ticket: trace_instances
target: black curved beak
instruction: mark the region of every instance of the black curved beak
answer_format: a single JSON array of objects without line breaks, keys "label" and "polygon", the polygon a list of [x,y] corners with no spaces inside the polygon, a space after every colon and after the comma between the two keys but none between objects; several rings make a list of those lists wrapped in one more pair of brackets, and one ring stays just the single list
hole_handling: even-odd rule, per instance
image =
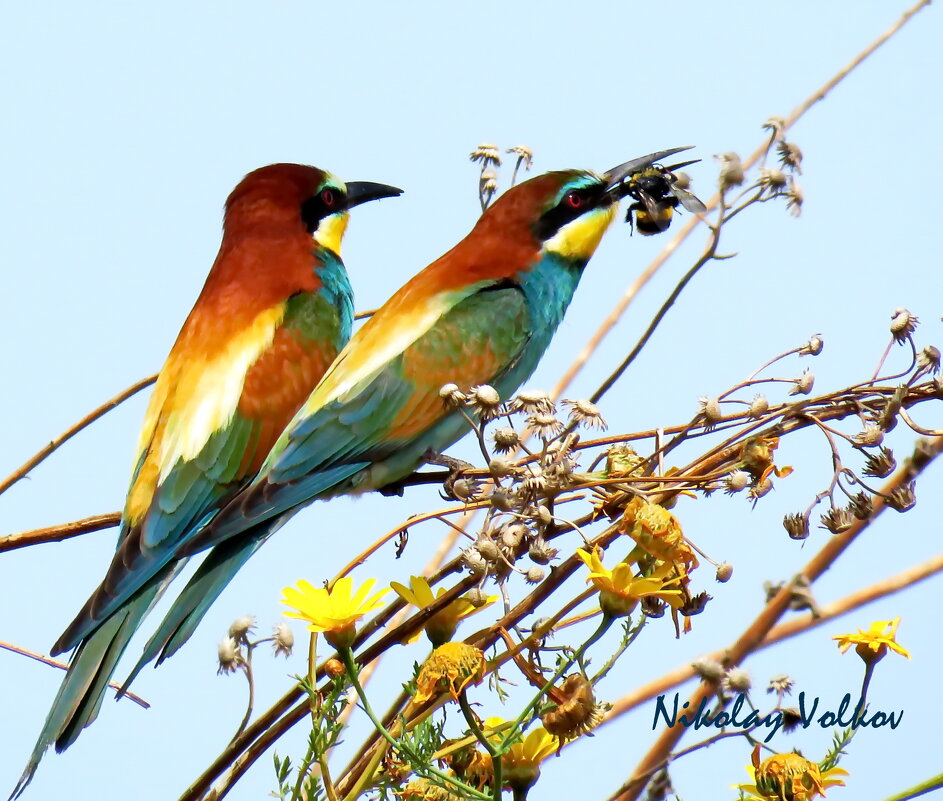
[{"label": "black curved beak", "polygon": [[388,185],[366,181],[346,182],[347,194],[347,209],[352,208],[363,203],[389,197],[395,197],[402,194],[403,190]]},{"label": "black curved beak", "polygon": [[606,190],[615,199],[620,199],[627,194],[625,179],[648,168],[670,156],[692,148],[694,146],[686,146],[656,152],[648,155],[625,162],[609,170],[606,174],[607,181]]}]

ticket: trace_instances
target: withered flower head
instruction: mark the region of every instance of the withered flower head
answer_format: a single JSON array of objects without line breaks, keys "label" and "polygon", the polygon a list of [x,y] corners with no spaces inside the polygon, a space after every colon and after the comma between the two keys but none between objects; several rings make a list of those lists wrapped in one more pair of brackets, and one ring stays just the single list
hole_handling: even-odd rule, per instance
[{"label": "withered flower head", "polygon": [[724,481],[726,494],[734,494],[744,489],[749,485],[751,478],[749,473],[741,469],[736,469],[727,475]]},{"label": "withered flower head", "polygon": [[777,146],[777,150],[781,164],[786,168],[790,169],[799,174],[802,174],[801,165],[803,155],[799,146],[792,142],[780,141]]},{"label": "withered flower head", "polygon": [[816,356],[820,354],[824,347],[824,341],[821,334],[814,334],[799,350],[799,355],[802,356],[807,355]]},{"label": "withered flower head", "polygon": [[510,406],[512,411],[520,411],[529,414],[552,414],[556,411],[556,407],[547,392],[540,390],[527,389],[519,392],[512,400]]},{"label": "withered flower head", "polygon": [[788,674],[780,674],[771,678],[767,687],[767,693],[775,693],[781,695],[790,695],[795,682]]},{"label": "withered flower head", "polygon": [[919,319],[910,313],[907,309],[899,307],[893,311],[890,327],[890,331],[895,341],[899,344],[903,344],[911,337],[919,323]]},{"label": "withered flower head", "polygon": [[900,485],[894,488],[885,500],[887,505],[899,512],[905,512],[914,507],[916,503],[915,490],[915,480],[906,484]]},{"label": "withered flower head", "polygon": [[495,445],[495,451],[502,454],[509,452],[518,446],[520,442],[520,438],[517,432],[513,428],[507,427],[496,429],[492,435]]},{"label": "withered flower head", "polygon": [[227,636],[220,641],[218,645],[218,675],[225,673],[229,673],[234,672],[245,664],[245,660],[243,656],[241,648],[236,640],[229,636]]},{"label": "withered flower head", "polygon": [[808,514],[804,513],[786,514],[783,520],[783,524],[790,538],[796,540],[803,540],[808,538],[810,531]]},{"label": "withered flower head", "polygon": [[855,518],[862,520],[868,520],[872,515],[873,509],[871,497],[867,492],[861,491],[852,498],[848,508]]},{"label": "withered flower head", "polygon": [[876,447],[882,444],[884,437],[884,433],[879,426],[872,422],[864,423],[863,430],[853,437],[855,444],[862,448]]},{"label": "withered flower head", "polygon": [[723,679],[725,675],[725,670],[721,663],[709,657],[703,657],[694,661],[691,666],[700,677],[705,680],[714,683],[720,683]]},{"label": "withered flower head", "polygon": [[733,565],[725,561],[718,565],[716,570],[715,577],[716,581],[720,583],[726,583],[732,577],[733,571]]},{"label": "withered flower head", "polygon": [[597,405],[587,400],[563,400],[562,404],[569,408],[569,421],[574,424],[581,425],[588,429],[594,429],[605,430],[607,425],[601,414],[600,410]]},{"label": "withered flower head", "polygon": [[699,398],[699,412],[705,423],[705,428],[709,430],[714,427],[718,423],[723,420],[723,415],[720,404],[719,399],[715,397],[709,397],[703,396]]},{"label": "withered flower head", "polygon": [[480,683],[484,676],[486,664],[483,652],[476,647],[460,642],[448,642],[437,647],[422,666],[416,682],[417,690],[414,701],[417,705],[447,691],[457,701],[458,696],[468,685]]},{"label": "withered flower head", "polygon": [[810,393],[813,387],[814,381],[814,374],[807,367],[794,381],[793,387],[788,394],[793,395],[806,395]]},{"label": "withered flower head", "polygon": [[496,166],[501,166],[501,159],[498,147],[492,143],[480,143],[469,155],[470,161],[475,162],[481,162],[483,167],[493,164]]},{"label": "withered flower head", "polygon": [[561,686],[552,695],[561,699],[556,707],[542,714],[540,718],[547,732],[557,737],[560,746],[566,739],[573,739],[595,727],[602,718],[601,710],[596,702],[591,682],[581,673],[568,675]]},{"label": "withered flower head", "polygon": [[762,187],[775,194],[783,189],[787,184],[787,176],[781,169],[762,167],[759,172],[759,182]]},{"label": "withered flower head", "polygon": [[734,186],[738,186],[742,184],[745,176],[741,160],[737,153],[731,151],[714,157],[720,162],[720,171],[718,180],[721,191],[724,191]]},{"label": "withered flower head", "polygon": [[769,402],[765,395],[760,393],[756,394],[751,402],[749,409],[749,416],[752,418],[758,418],[767,412],[769,408]]},{"label": "withered flower head", "polygon": [[691,597],[677,609],[680,613],[688,617],[694,616],[702,613],[708,602],[713,599],[705,590]]},{"label": "withered flower head", "polygon": [[746,693],[752,688],[752,681],[749,673],[746,669],[737,667],[728,670],[723,681],[725,687],[733,692]]},{"label": "withered flower head", "polygon": [[535,434],[545,441],[551,439],[560,433],[563,429],[563,423],[552,414],[546,413],[537,413],[526,418],[527,425]]},{"label": "withered flower head", "polygon": [[827,513],[823,514],[820,518],[822,524],[821,527],[826,529],[833,534],[839,534],[848,530],[852,525],[855,518],[849,509],[841,507],[831,507]]},{"label": "withered flower head", "polygon": [[928,373],[935,375],[940,371],[941,361],[941,354],[939,349],[932,345],[928,345],[923,348],[918,355],[916,365],[919,371]]},{"label": "withered flower head", "polygon": [[468,404],[478,412],[480,419],[484,422],[491,420],[498,416],[501,411],[501,399],[499,394],[495,388],[487,384],[484,384],[473,387],[470,391]]},{"label": "withered flower head", "polygon": [[786,208],[792,216],[797,217],[801,215],[802,207],[804,200],[804,193],[800,185],[795,179],[790,177],[789,183],[789,187],[786,193],[787,199]]}]

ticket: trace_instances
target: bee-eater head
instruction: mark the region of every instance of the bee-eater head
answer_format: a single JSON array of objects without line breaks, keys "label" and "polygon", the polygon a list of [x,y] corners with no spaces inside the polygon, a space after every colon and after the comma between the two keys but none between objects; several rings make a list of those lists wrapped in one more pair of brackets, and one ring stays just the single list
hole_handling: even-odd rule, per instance
[{"label": "bee-eater head", "polygon": [[510,189],[486,211],[479,223],[482,228],[499,228],[524,231],[535,239],[540,249],[573,261],[584,263],[591,257],[614,218],[618,201],[628,193],[624,179],[685,148],[677,148],[656,153],[624,163],[603,174],[578,170],[552,172],[533,178]]},{"label": "bee-eater head", "polygon": [[249,173],[236,187],[227,200],[224,227],[227,233],[234,229],[265,227],[285,227],[305,231],[322,247],[340,255],[341,243],[347,226],[349,209],[367,201],[401,195],[402,190],[387,185],[369,182],[351,182],[346,184],[329,172],[310,166],[286,163],[265,166]]}]

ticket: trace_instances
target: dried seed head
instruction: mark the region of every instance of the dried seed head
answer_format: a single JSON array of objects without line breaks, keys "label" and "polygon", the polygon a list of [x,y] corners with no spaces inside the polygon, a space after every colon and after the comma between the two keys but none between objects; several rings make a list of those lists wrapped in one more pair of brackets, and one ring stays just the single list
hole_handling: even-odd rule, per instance
[{"label": "dried seed head", "polygon": [[478,491],[479,487],[479,483],[473,479],[460,478],[451,483],[450,492],[460,501],[468,501],[474,498]]},{"label": "dried seed head", "polygon": [[794,685],[794,681],[788,674],[780,674],[771,678],[767,687],[767,693],[775,693],[781,695],[786,695],[790,694]]},{"label": "dried seed head", "polygon": [[605,430],[607,426],[602,416],[599,408],[593,403],[588,400],[563,400],[562,404],[569,408],[569,419],[570,423],[583,426],[588,429],[594,429]]},{"label": "dried seed head", "polygon": [[814,374],[807,367],[794,381],[793,387],[788,394],[793,395],[806,395],[810,393],[813,387],[814,381]]},{"label": "dried seed head", "polygon": [[837,507],[831,507],[829,511],[820,517],[822,527],[834,534],[842,533],[850,529],[854,522],[855,517],[848,508]]},{"label": "dried seed head", "polygon": [[798,707],[785,707],[781,709],[783,730],[787,733],[794,731],[804,720],[802,712]]},{"label": "dried seed head", "polygon": [[449,383],[442,386],[439,391],[439,395],[442,399],[445,405],[450,408],[457,408],[462,405],[467,401],[467,397],[455,383]]},{"label": "dried seed head", "polygon": [[501,457],[495,457],[489,463],[489,470],[492,476],[496,478],[502,478],[511,475],[515,473],[515,468],[514,464],[511,460]]},{"label": "dried seed head", "polygon": [[790,515],[786,515],[783,520],[783,524],[790,538],[796,540],[803,540],[808,538],[810,532],[809,527],[809,516],[803,512]]},{"label": "dried seed head", "polygon": [[804,200],[804,193],[800,185],[795,179],[790,177],[788,190],[786,191],[787,199],[786,208],[792,216],[797,217],[801,215],[802,207]]},{"label": "dried seed head", "polygon": [[529,416],[526,420],[528,426],[537,436],[546,441],[553,438],[563,430],[563,423],[550,413],[539,413]]},{"label": "dried seed head", "polygon": [[890,331],[893,337],[898,344],[904,344],[911,337],[919,323],[919,319],[904,308],[898,308],[893,311],[890,327]]},{"label": "dried seed head", "polygon": [[874,423],[868,422],[863,427],[862,431],[853,437],[854,442],[860,447],[876,447],[881,445],[884,438],[884,434],[880,427]]},{"label": "dried seed head", "polygon": [[726,583],[732,577],[733,567],[729,562],[723,562],[717,566],[715,577],[716,581],[720,583]]},{"label": "dried seed head", "polygon": [[519,145],[507,149],[506,153],[517,156],[519,165],[524,167],[525,171],[529,171],[531,169],[533,161],[533,153],[530,147]]},{"label": "dried seed head", "polygon": [[286,658],[291,655],[294,643],[294,636],[292,630],[285,621],[280,621],[273,629],[273,646],[275,655],[284,655]]},{"label": "dried seed head", "polygon": [[821,336],[821,334],[814,334],[799,350],[799,355],[802,356],[806,355],[817,356],[822,352],[824,345],[824,341]]},{"label": "dried seed head", "polygon": [[251,615],[244,615],[233,622],[230,626],[228,633],[230,638],[237,641],[245,640],[249,634],[254,630],[256,623],[255,618]]},{"label": "dried seed head", "polygon": [[530,584],[536,584],[542,581],[545,576],[545,572],[543,568],[535,565],[529,568],[526,572],[525,577],[526,582]]},{"label": "dried seed head", "polygon": [[853,497],[850,502],[848,508],[855,518],[862,520],[867,520],[872,516],[873,510],[871,496],[867,493],[863,491]]},{"label": "dried seed head", "polygon": [[501,540],[503,545],[507,548],[513,550],[517,548],[524,540],[528,533],[528,529],[525,525],[518,523],[510,524],[504,527],[501,532]]},{"label": "dried seed head", "polygon": [[501,401],[500,396],[497,391],[491,385],[483,384],[470,389],[468,404],[477,411],[481,420],[485,422],[495,418],[500,414],[501,408]]},{"label": "dried seed head", "polygon": [[689,189],[691,185],[691,177],[685,172],[682,171],[672,172],[674,179],[673,185],[680,189]]},{"label": "dried seed head", "polygon": [[230,673],[234,672],[245,664],[241,648],[238,643],[234,638],[227,636],[220,641],[218,645],[218,669],[217,674]]},{"label": "dried seed head", "polygon": [[535,563],[539,565],[546,565],[557,556],[558,550],[552,547],[541,537],[537,537],[531,544],[528,550],[528,557]]},{"label": "dried seed head", "polygon": [[325,672],[328,677],[333,678],[337,678],[345,674],[346,671],[342,661],[335,657],[330,657],[325,663]]},{"label": "dried seed head", "polygon": [[741,693],[746,693],[752,688],[752,681],[748,671],[738,667],[727,671],[724,681],[724,685],[730,690]]},{"label": "dried seed head", "polygon": [[740,469],[736,469],[727,475],[724,480],[725,492],[728,494],[734,494],[741,491],[748,486],[751,480],[749,473]]},{"label": "dried seed head", "polygon": [[725,191],[731,187],[741,185],[744,180],[744,170],[739,155],[731,151],[714,157],[720,162],[720,171],[718,180],[721,191]]},{"label": "dried seed head", "polygon": [[719,422],[723,420],[723,415],[720,404],[719,399],[715,397],[711,397],[701,396],[699,400],[700,407],[699,412],[704,421],[706,429],[711,429]]},{"label": "dried seed head", "polygon": [[940,350],[933,346],[929,345],[924,347],[918,355],[916,364],[919,371],[926,372],[935,375],[940,371],[941,361],[941,355]]},{"label": "dried seed head", "polygon": [[517,432],[513,428],[507,427],[495,429],[492,436],[495,444],[495,450],[499,453],[508,453],[519,445],[520,438]]},{"label": "dried seed head", "polygon": [[468,567],[471,573],[475,575],[483,575],[488,571],[488,566],[487,562],[476,548],[473,546],[462,551],[462,560],[466,567]]},{"label": "dried seed head", "polygon": [[488,595],[481,589],[476,587],[466,593],[463,597],[476,609],[485,606],[489,601]]},{"label": "dried seed head", "polygon": [[750,490],[748,497],[754,501],[758,500],[770,492],[773,488],[773,484],[771,480],[768,478],[763,478],[754,485]]},{"label": "dried seed head", "polygon": [[714,683],[718,683],[722,681],[725,675],[725,671],[722,665],[717,661],[709,657],[702,657],[692,662],[691,666],[702,679]]},{"label": "dried seed head", "polygon": [[499,547],[493,540],[486,536],[480,536],[474,546],[478,553],[486,560],[490,562],[498,560],[501,556]]},{"label": "dried seed head", "polygon": [[499,511],[511,511],[516,507],[517,503],[516,495],[510,491],[502,487],[497,487],[492,492],[489,498],[490,505]]},{"label": "dried seed head", "polygon": [[533,390],[529,389],[520,391],[511,402],[511,409],[514,411],[520,411],[529,414],[535,414],[539,413],[548,414],[552,414],[557,410],[548,393],[542,390]]},{"label": "dried seed head", "polygon": [[876,452],[872,452],[866,453],[865,460],[865,465],[863,472],[865,475],[877,478],[885,478],[891,474],[897,467],[897,463],[892,451],[888,447],[883,446]]},{"label": "dried seed head", "polygon": [[887,505],[899,512],[905,512],[914,507],[916,503],[915,490],[915,482],[913,480],[907,484],[896,486],[885,500]]},{"label": "dried seed head", "polygon": [[691,597],[677,609],[680,613],[686,616],[694,616],[703,612],[707,604],[713,598],[706,592],[701,592]]},{"label": "dried seed head", "polygon": [[751,402],[749,410],[749,416],[753,418],[757,418],[765,414],[769,408],[769,402],[765,395],[761,394],[756,394]]},{"label": "dried seed head", "polygon": [[783,140],[785,136],[786,127],[784,118],[777,116],[772,116],[762,125],[762,129],[770,131],[771,137],[774,141],[779,140]]},{"label": "dried seed head", "polygon": [[787,175],[779,169],[775,168],[768,168],[764,167],[759,170],[759,181],[760,185],[774,193],[781,191],[787,184]]},{"label": "dried seed head", "polygon": [[649,618],[656,619],[663,617],[667,608],[667,604],[663,601],[653,596],[646,596],[641,599],[640,608],[642,614]]},{"label": "dried seed head", "polygon": [[593,728],[601,719],[601,711],[597,706],[591,682],[583,674],[575,673],[566,677],[561,686],[557,687],[554,694],[562,699],[558,705],[540,716],[546,732],[559,738],[560,742],[577,737]]},{"label": "dried seed head", "polygon": [[492,163],[496,166],[501,166],[501,159],[498,147],[492,143],[480,143],[469,155],[470,161],[475,162],[481,162],[484,167]]},{"label": "dried seed head", "polygon": [[547,526],[553,522],[553,516],[549,508],[541,504],[534,509],[535,517],[542,525]]},{"label": "dried seed head", "polygon": [[777,150],[781,164],[786,168],[790,169],[799,174],[802,174],[801,165],[803,156],[800,147],[792,142],[781,141],[777,146]]}]

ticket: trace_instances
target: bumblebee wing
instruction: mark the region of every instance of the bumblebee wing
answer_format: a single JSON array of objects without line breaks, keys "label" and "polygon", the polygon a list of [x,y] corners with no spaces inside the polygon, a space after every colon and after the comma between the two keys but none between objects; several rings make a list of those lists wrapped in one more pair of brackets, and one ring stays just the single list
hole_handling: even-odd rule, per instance
[{"label": "bumblebee wing", "polygon": [[707,213],[707,208],[703,202],[692,193],[676,186],[672,185],[671,192],[681,203],[685,209],[692,213],[699,214]]}]

